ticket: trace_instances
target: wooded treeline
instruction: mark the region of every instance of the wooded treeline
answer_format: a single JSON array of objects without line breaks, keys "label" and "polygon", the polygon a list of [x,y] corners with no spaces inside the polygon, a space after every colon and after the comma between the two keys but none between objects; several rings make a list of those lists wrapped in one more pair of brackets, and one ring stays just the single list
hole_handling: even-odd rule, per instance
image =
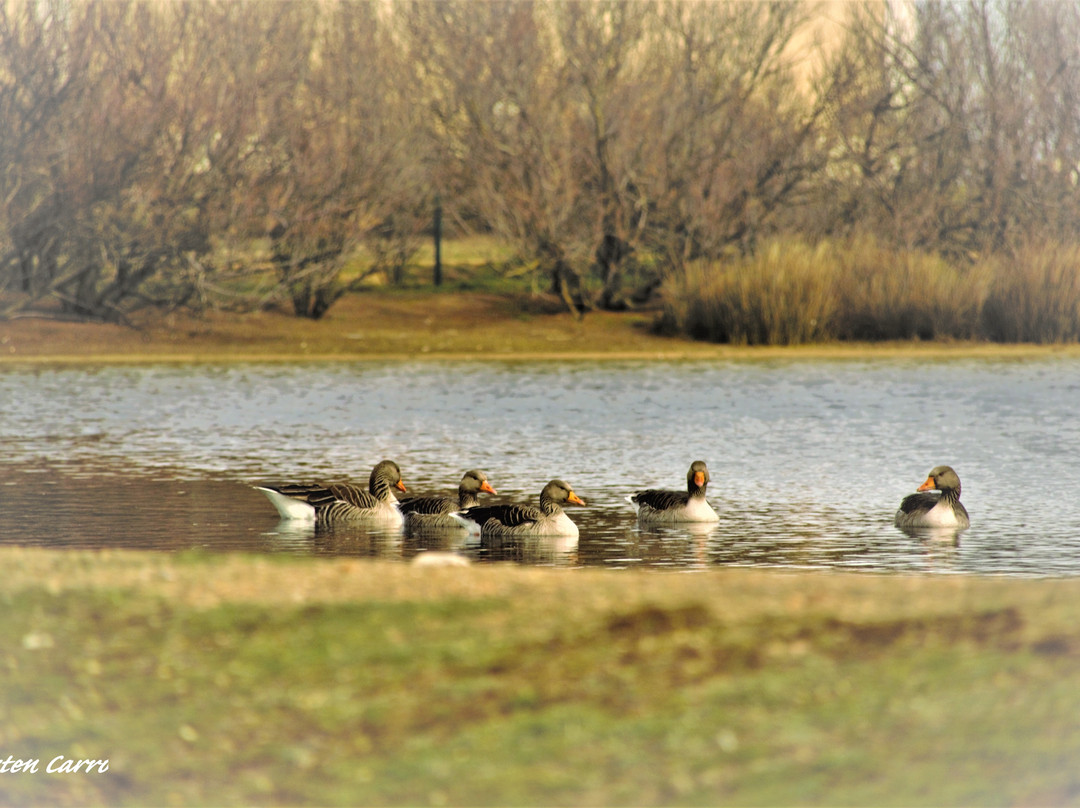
[{"label": "wooded treeline", "polygon": [[[0,316],[16,316],[48,303],[66,315],[116,320],[140,305],[248,307],[284,297],[301,316],[320,317],[345,290],[341,266],[363,244],[372,270],[397,275],[429,227],[437,197],[454,232],[489,232],[513,245],[573,307],[620,307],[696,261],[746,259],[767,239],[792,233],[809,242],[871,237],[880,245],[939,254],[957,262],[1013,251],[1031,243],[1080,244],[1080,5],[1068,0],[885,3],[508,1],[324,2],[0,0]],[[256,274],[245,257],[254,241],[270,245],[267,264]]]}]

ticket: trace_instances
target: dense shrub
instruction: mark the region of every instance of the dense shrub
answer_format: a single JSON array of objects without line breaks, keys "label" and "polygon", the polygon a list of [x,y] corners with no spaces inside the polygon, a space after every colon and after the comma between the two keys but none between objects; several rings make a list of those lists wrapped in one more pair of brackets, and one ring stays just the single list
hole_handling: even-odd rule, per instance
[{"label": "dense shrub", "polygon": [[664,288],[666,318],[671,327],[698,339],[739,344],[791,344],[816,341],[836,337],[830,330],[836,303],[836,266],[825,247],[814,248],[798,242],[774,242],[754,257],[729,263],[703,261],[689,264],[681,275],[671,280]]},{"label": "dense shrub", "polygon": [[774,240],[753,256],[728,262],[697,262],[664,283],[662,328],[699,339],[736,344],[796,344],[834,339],[873,341],[891,339],[989,339],[1001,341],[1051,342],[1080,340],[1080,247],[1030,247],[1018,251],[1011,262],[993,257],[970,263],[951,263],[929,252],[888,250],[867,237],[841,244],[827,241],[812,247],[801,241]]},{"label": "dense shrub", "polygon": [[841,340],[862,340],[958,338],[969,339],[978,336],[979,313],[988,279],[977,267],[956,267],[939,256],[919,251],[887,249],[872,239],[864,237],[829,250],[830,258],[837,263],[837,318],[833,334]]},{"label": "dense shrub", "polygon": [[1059,342],[1080,340],[1080,246],[1060,246],[1028,245],[1018,250],[1011,259],[995,258],[993,278],[982,312],[982,331],[988,339],[1004,342]]}]

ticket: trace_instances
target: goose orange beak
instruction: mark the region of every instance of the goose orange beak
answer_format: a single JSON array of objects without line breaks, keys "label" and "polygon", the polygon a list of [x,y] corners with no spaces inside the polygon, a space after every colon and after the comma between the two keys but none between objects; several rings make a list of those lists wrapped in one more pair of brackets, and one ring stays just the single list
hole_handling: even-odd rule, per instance
[{"label": "goose orange beak", "polygon": [[405,485],[402,480],[399,480],[396,484],[396,488],[403,492],[407,492],[407,489]]},{"label": "goose orange beak", "polygon": [[585,506],[586,504],[582,499],[572,492],[570,492],[568,496],[568,502],[579,505]]},{"label": "goose orange beak", "polygon": [[936,485],[932,477],[928,477],[926,481],[916,490],[920,492],[932,490],[936,488]]},{"label": "goose orange beak", "polygon": [[499,493],[485,480],[481,485],[479,490],[486,493],[495,494]]},{"label": "goose orange beak", "polygon": [[695,485],[700,486],[705,483],[705,477],[704,473],[699,471],[700,472],[695,472],[693,480]]}]

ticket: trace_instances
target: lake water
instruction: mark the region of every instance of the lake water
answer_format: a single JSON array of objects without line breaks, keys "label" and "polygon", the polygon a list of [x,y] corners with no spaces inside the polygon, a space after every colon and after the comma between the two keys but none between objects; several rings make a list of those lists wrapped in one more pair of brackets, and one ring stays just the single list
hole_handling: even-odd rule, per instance
[{"label": "lake water", "polygon": [[[722,565],[902,572],[1068,576],[1080,573],[1080,359],[1045,359],[1016,361],[946,360],[679,362],[389,362],[8,368],[0,373],[0,544],[356,555],[406,559],[425,549],[454,550],[475,560],[577,566],[695,568]],[[533,501],[546,481],[561,476],[589,505],[568,510],[582,532],[576,547],[542,540],[502,547],[464,545],[453,537],[426,539],[354,528],[325,531],[279,521],[271,504],[250,485],[266,481],[349,479],[365,483],[372,465],[384,457],[398,461],[411,494],[452,493],[466,468],[482,468],[500,493],[493,501]],[[709,498],[722,520],[708,529],[640,529],[624,496],[644,487],[684,488],[688,464],[699,457],[710,464]],[[958,471],[973,527],[957,536],[908,536],[891,525],[898,504],[940,463]]]}]

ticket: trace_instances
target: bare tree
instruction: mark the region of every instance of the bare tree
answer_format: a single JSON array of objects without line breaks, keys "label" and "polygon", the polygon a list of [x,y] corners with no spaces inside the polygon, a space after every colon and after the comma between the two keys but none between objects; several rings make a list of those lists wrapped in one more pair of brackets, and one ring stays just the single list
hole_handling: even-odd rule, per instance
[{"label": "bare tree", "polygon": [[211,234],[230,241],[270,236],[281,282],[299,315],[320,317],[345,288],[337,279],[346,256],[365,238],[376,240],[386,261],[405,261],[424,205],[413,164],[419,158],[407,133],[411,102],[394,83],[395,69],[380,32],[379,6],[373,3],[283,4],[208,2],[163,5],[143,0],[55,3],[14,0],[0,5],[0,192],[0,239],[5,248],[0,266],[0,286],[8,292],[4,305],[9,315],[49,300],[65,314],[117,320],[146,303],[200,306],[228,292],[222,269],[211,264]]},{"label": "bare tree", "polygon": [[550,34],[538,24],[534,3],[497,2],[480,4],[464,2],[428,3],[411,3],[404,24],[405,40],[423,97],[429,100],[428,135],[440,145],[442,182],[461,194],[447,197],[449,205],[474,210],[494,231],[518,246],[524,254],[537,257],[571,306],[576,308],[571,285],[573,278],[565,240],[580,212],[580,184],[570,181],[574,168],[564,135],[567,118],[574,113],[567,108],[558,73],[548,58]]},{"label": "bare tree", "polygon": [[[799,4],[556,2],[540,5],[520,3],[416,3],[409,10],[415,61],[421,53],[440,132],[451,132],[459,173],[473,177],[473,199],[493,228],[538,258],[571,305],[618,306],[626,299],[625,273],[639,267],[638,250],[660,256],[661,263],[678,264],[694,255],[715,254],[731,244],[749,244],[824,162],[811,147],[819,108],[808,109],[794,89],[785,51],[808,17]],[[638,274],[635,286],[649,280]]]},{"label": "bare tree", "polygon": [[839,51],[832,72],[837,81],[831,121],[842,140],[823,200],[835,217],[834,228],[842,232],[859,225],[898,243],[958,255],[1005,249],[1033,232],[1047,230],[1068,241],[1076,237],[1075,181],[1080,152],[1077,148],[1077,97],[1080,92],[1080,17],[1074,4],[973,0],[967,3],[920,2],[908,17],[891,16],[894,6],[873,4],[854,19],[847,45]]},{"label": "bare tree", "polygon": [[280,25],[266,33],[272,37],[273,61],[260,73],[260,111],[250,150],[235,187],[251,228],[264,221],[281,281],[297,315],[320,318],[348,287],[340,278],[344,263],[365,240],[382,262],[373,269],[400,267],[416,247],[416,238],[424,213],[422,155],[417,153],[407,127],[411,104],[397,84],[393,53],[385,38],[377,4],[340,2],[321,5],[293,4],[283,10]]},{"label": "bare tree", "polygon": [[[249,305],[261,299],[286,299],[300,316],[319,317],[367,271],[401,279],[439,192],[450,220],[489,230],[512,244],[573,310],[622,307],[691,260],[752,253],[761,238],[786,231],[845,236],[867,231],[888,242],[961,256],[1011,249],[1027,235],[1075,241],[1080,227],[1080,6],[1015,0],[920,0],[908,7],[876,0],[846,5],[848,36],[809,86],[795,48],[817,10],[810,2],[509,0],[384,3],[368,0],[268,4],[239,0],[163,4],[146,0],[0,0],[0,316],[36,311],[119,320],[141,305]],[[222,244],[252,253],[251,245],[269,245],[254,296],[217,257]],[[367,262],[349,264],[363,246]]]},{"label": "bare tree", "polygon": [[659,158],[656,188],[666,199],[663,225],[657,228],[656,245],[676,267],[692,257],[718,257],[733,248],[740,252],[750,252],[759,237],[776,227],[775,218],[783,206],[797,203],[796,194],[822,165],[821,153],[813,148],[820,107],[811,106],[795,85],[790,49],[794,38],[810,20],[805,5],[794,3],[744,4],[672,4],[664,6],[663,49],[658,69],[665,72],[658,86],[664,94],[658,105]]},{"label": "bare tree", "polygon": [[18,295],[8,307],[9,314],[46,297],[58,301],[62,312],[105,319],[123,319],[125,310],[149,299],[151,282],[173,268],[185,268],[208,250],[208,225],[201,202],[209,189],[199,165],[204,160],[199,133],[174,111],[171,82],[178,79],[177,66],[191,19],[184,7],[164,17],[136,2],[103,4],[16,5],[5,7],[1,35],[15,86],[9,89],[13,103],[5,106],[5,129],[17,133],[4,160],[10,187],[3,212],[10,246],[3,267],[16,270]]}]

